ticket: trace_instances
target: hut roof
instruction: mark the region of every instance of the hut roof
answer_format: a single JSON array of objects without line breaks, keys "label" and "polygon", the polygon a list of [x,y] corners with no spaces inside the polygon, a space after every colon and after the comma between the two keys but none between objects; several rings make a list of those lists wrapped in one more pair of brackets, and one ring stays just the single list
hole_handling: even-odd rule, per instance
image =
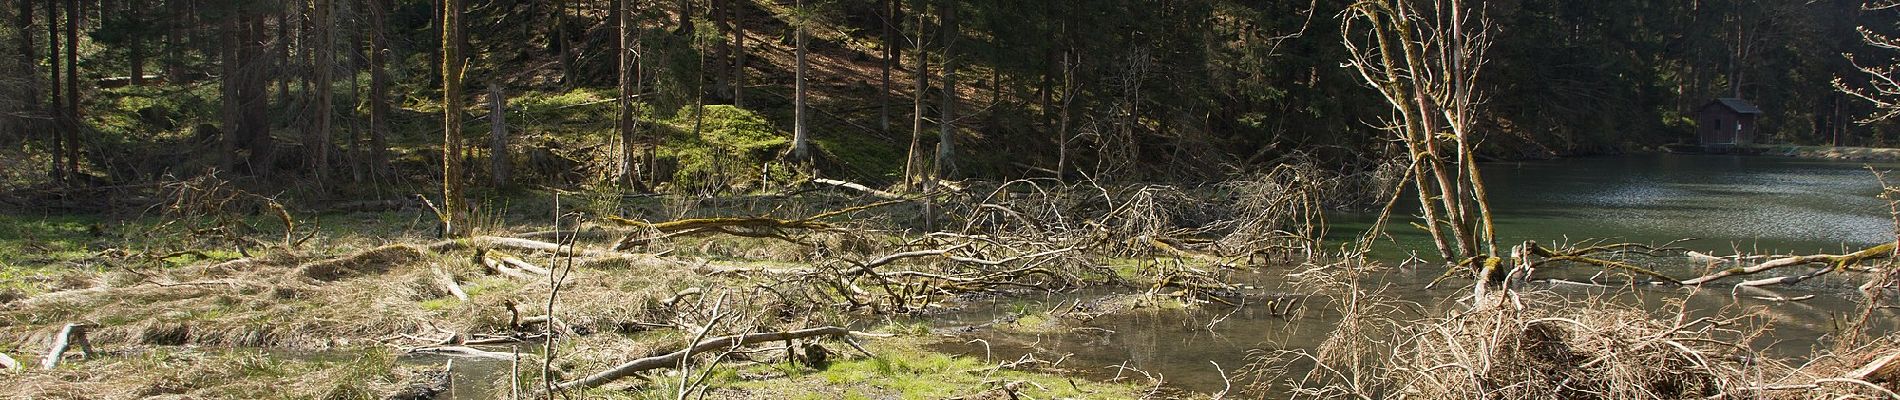
[{"label": "hut roof", "polygon": [[1703,108],[1716,105],[1720,105],[1729,109],[1739,114],[1763,114],[1762,110],[1745,100],[1738,98],[1718,98],[1703,106]]}]

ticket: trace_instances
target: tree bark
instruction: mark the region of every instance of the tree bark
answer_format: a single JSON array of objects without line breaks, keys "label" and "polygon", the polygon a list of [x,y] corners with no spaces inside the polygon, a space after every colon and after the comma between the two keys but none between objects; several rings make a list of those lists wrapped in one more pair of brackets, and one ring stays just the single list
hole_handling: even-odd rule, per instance
[{"label": "tree bark", "polygon": [[442,71],[444,115],[444,135],[442,152],[443,162],[443,234],[449,237],[462,237],[469,230],[464,225],[464,189],[462,159],[459,154],[464,145],[461,130],[463,109],[462,88],[463,69],[466,63],[462,56],[461,28],[462,0],[442,0]]},{"label": "tree bark", "polygon": [[719,39],[712,42],[713,77],[714,81],[712,90],[714,98],[722,100],[730,100],[731,94],[731,44],[727,39],[733,32],[730,17],[733,13],[730,9],[735,6],[731,3],[739,0],[711,0],[708,14],[714,26],[716,35]]}]

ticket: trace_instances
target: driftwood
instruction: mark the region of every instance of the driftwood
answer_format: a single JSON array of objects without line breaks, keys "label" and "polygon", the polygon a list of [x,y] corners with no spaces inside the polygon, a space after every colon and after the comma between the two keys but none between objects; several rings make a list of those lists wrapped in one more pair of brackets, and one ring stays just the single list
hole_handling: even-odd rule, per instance
[{"label": "driftwood", "polygon": [[49,370],[55,368],[62,359],[64,354],[71,345],[77,344],[86,358],[91,358],[93,354],[87,335],[90,325],[75,323],[69,323],[63,327],[49,350],[42,359],[41,368]]},{"label": "driftwood", "polygon": [[662,355],[637,359],[582,378],[561,383],[554,388],[558,390],[576,390],[596,387],[648,370],[678,366],[688,354],[705,353],[716,349],[737,347],[760,343],[792,340],[813,337],[845,337],[853,332],[841,327],[828,326],[783,332],[754,333],[719,337],[702,341],[687,348]]}]

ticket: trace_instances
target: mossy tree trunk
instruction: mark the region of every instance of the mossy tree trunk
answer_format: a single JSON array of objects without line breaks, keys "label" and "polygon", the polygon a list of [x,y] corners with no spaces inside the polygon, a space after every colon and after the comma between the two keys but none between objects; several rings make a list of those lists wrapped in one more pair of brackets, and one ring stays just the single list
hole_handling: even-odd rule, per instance
[{"label": "mossy tree trunk", "polygon": [[442,71],[444,115],[443,162],[443,232],[446,237],[464,237],[468,232],[464,219],[464,182],[462,161],[459,150],[463,148],[463,139],[461,131],[463,106],[462,89],[463,70],[467,66],[462,54],[461,29],[462,0],[443,0],[442,13]]}]

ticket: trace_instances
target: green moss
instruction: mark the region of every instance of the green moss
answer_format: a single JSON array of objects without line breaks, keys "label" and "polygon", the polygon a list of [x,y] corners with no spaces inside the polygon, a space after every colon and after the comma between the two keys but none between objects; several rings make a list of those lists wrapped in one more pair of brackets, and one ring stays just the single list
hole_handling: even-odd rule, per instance
[{"label": "green moss", "polygon": [[[664,121],[668,130],[658,154],[674,163],[673,174],[675,182],[704,184],[711,179],[721,179],[727,184],[738,186],[757,182],[761,175],[760,166],[777,160],[790,143],[790,134],[777,129],[762,116],[745,109],[723,105],[705,106],[703,119],[696,117],[693,105],[680,110],[675,118]],[[696,124],[700,127],[696,136],[693,131]]]}]

